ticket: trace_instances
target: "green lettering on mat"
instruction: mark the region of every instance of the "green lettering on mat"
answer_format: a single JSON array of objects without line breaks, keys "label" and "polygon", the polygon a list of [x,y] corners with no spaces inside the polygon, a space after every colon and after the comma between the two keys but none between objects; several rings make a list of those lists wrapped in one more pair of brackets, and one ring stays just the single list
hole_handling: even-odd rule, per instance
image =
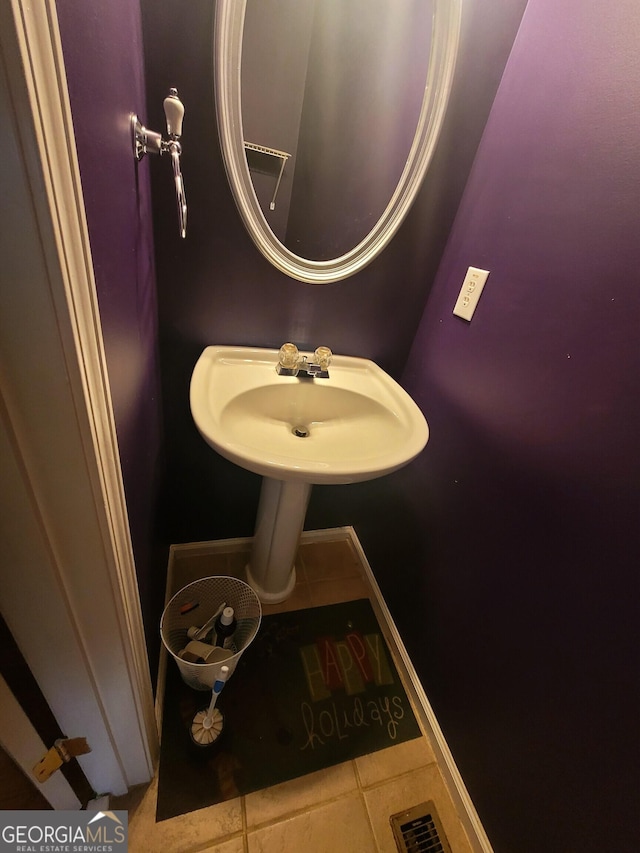
[{"label": "green lettering on mat", "polygon": [[330,697],[330,691],[327,689],[324,678],[323,671],[316,644],[309,645],[300,647],[300,653],[309,691],[312,701],[317,701]]},{"label": "green lettering on mat", "polygon": [[378,634],[368,634],[364,636],[368,652],[368,657],[372,667],[376,686],[394,684],[394,680],[384,648],[381,636]]}]

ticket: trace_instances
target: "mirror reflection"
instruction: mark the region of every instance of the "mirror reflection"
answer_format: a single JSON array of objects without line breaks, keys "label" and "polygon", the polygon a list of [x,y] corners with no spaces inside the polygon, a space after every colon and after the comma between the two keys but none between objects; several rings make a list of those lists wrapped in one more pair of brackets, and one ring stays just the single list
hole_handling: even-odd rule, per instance
[{"label": "mirror reflection", "polygon": [[386,210],[402,178],[416,136],[429,68],[435,0],[247,0],[242,44],[241,99],[245,155],[253,186],[263,214],[275,236],[292,252],[305,259],[324,261],[345,255],[367,237]]}]

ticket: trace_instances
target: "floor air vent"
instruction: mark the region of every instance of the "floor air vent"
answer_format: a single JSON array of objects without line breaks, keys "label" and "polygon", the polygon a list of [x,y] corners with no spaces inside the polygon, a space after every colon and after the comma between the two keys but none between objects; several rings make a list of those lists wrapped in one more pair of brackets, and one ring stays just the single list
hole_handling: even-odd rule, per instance
[{"label": "floor air vent", "polygon": [[451,853],[451,849],[445,836],[433,802],[429,801],[392,816],[390,820],[397,846],[400,853]]}]

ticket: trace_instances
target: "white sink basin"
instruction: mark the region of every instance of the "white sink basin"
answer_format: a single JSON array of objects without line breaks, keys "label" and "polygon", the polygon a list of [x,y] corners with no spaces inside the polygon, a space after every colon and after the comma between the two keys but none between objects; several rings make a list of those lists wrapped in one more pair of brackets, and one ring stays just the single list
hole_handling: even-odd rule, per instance
[{"label": "white sink basin", "polygon": [[424,416],[409,395],[387,374],[372,361],[355,357],[333,356],[328,380],[277,375],[278,350],[256,348],[211,346],[204,350],[193,371],[190,392],[191,411],[197,427],[206,441],[221,455],[244,468],[269,478],[302,481],[310,484],[351,483],[383,476],[407,464],[420,453],[428,440],[428,428]]},{"label": "white sink basin", "polygon": [[374,362],[354,357],[334,356],[329,369],[330,377],[314,379],[277,375],[278,350],[213,345],[204,350],[193,371],[189,398],[193,417],[202,436],[217,452],[238,465],[263,476],[263,482],[250,561],[246,569],[247,579],[264,603],[283,602],[292,592],[296,582],[295,560],[312,485],[349,483],[381,477],[407,464],[420,453],[428,440],[428,428],[424,416],[408,394]]}]

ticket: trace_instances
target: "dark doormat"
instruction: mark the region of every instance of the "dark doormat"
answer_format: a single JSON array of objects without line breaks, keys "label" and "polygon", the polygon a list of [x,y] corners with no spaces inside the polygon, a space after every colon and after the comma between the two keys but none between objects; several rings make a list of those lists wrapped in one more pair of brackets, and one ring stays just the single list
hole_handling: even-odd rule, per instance
[{"label": "dark doormat", "polygon": [[160,821],[277,784],[422,735],[368,599],[360,600],[263,617],[258,635],[243,655],[217,703],[225,718],[223,733],[213,746],[199,748],[190,739],[190,726],[196,712],[207,705],[212,694],[192,690],[183,683],[174,661],[168,662],[164,704],[156,820]]}]

